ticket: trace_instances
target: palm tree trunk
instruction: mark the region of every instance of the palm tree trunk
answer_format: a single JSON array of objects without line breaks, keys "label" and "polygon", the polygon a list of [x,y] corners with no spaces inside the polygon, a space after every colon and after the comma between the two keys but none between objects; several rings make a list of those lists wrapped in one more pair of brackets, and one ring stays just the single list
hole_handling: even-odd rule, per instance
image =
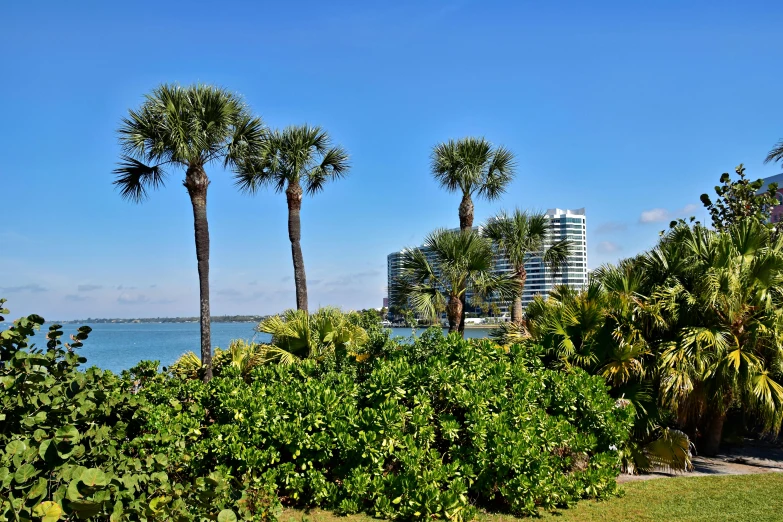
[{"label": "palm tree trunk", "polygon": [[[471,196],[469,192],[463,192],[463,196],[459,208],[460,230],[463,232],[471,230],[473,226],[474,214],[474,207]],[[461,301],[461,311],[458,329],[461,335],[464,337],[465,320],[466,307],[467,301],[466,302],[467,294],[462,292]],[[465,288],[459,288],[460,292]]]},{"label": "palm tree trunk", "polygon": [[187,171],[184,183],[190,196],[193,209],[194,219],[195,242],[198,266],[200,294],[200,322],[201,344],[201,361],[204,368],[204,382],[208,382],[212,377],[211,324],[209,289],[209,258],[210,242],[206,209],[209,180],[204,170],[199,166],[190,166]]},{"label": "palm tree trunk", "polygon": [[463,231],[469,230],[473,227],[474,213],[474,207],[471,196],[469,192],[464,192],[459,208],[460,230]]},{"label": "palm tree trunk", "polygon": [[709,456],[713,456],[718,453],[722,436],[723,427],[726,417],[726,412],[718,414],[716,413],[711,419],[707,427],[704,439],[704,443],[703,454]]},{"label": "palm tree trunk", "polygon": [[518,294],[514,297],[511,315],[511,322],[517,324],[522,324],[523,316],[522,297],[526,281],[527,273],[523,265],[516,268],[516,274],[519,285]]},{"label": "palm tree trunk", "polygon": [[308,303],[306,277],[303,256],[300,243],[301,235],[301,226],[300,215],[302,199],[302,189],[299,183],[289,183],[286,192],[289,215],[288,216],[288,227],[289,237],[291,244],[296,294],[297,309],[307,311],[308,309]]},{"label": "palm tree trunk", "polygon": [[[446,307],[447,316],[449,323],[449,333],[459,331],[461,336],[464,337],[464,321],[462,320],[463,314],[463,307],[461,298],[452,294]],[[461,326],[463,329],[459,330]]]}]

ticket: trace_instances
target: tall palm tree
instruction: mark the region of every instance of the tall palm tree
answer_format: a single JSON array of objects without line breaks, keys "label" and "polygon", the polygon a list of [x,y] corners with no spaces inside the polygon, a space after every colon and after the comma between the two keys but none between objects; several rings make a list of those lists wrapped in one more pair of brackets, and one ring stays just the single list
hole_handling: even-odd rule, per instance
[{"label": "tall palm tree", "polygon": [[136,202],[145,201],[149,189],[156,189],[163,186],[167,169],[172,167],[185,169],[184,185],[189,194],[193,210],[200,291],[201,362],[205,367],[204,380],[212,378],[210,325],[209,280],[209,236],[207,216],[207,190],[210,182],[205,167],[214,162],[221,162],[224,167],[234,167],[247,155],[253,155],[259,152],[265,136],[265,129],[260,118],[254,117],[239,96],[219,88],[206,85],[182,87],[175,85],[161,85],[152,91],[138,110],[130,110],[128,117],[124,118],[118,132],[123,152],[114,182],[123,198]]},{"label": "tall palm tree", "polygon": [[493,241],[511,265],[518,284],[518,289],[513,301],[511,321],[519,325],[523,319],[522,298],[527,276],[525,264],[533,255],[540,254],[543,261],[550,269],[556,270],[565,265],[573,243],[567,240],[553,242],[552,226],[545,214],[541,213],[529,214],[516,208],[511,215],[504,212],[489,220],[483,230],[483,235]]},{"label": "tall palm tree", "polygon": [[[514,176],[515,164],[513,153],[504,147],[494,147],[485,138],[467,137],[438,144],[432,150],[431,167],[432,174],[439,183],[450,192],[462,192],[462,198],[459,207],[460,230],[465,231],[473,227],[474,209],[472,198],[473,194],[491,201],[500,197]],[[463,292],[462,305],[462,314],[460,320],[460,331],[464,330],[465,313],[467,306]]]},{"label": "tall palm tree", "polygon": [[515,162],[513,152],[501,146],[495,147],[483,138],[468,137],[439,144],[433,148],[431,163],[432,174],[439,183],[450,192],[462,192],[462,198],[459,208],[460,230],[472,229],[474,215],[473,194],[491,201],[500,197],[514,176]]},{"label": "tall palm tree", "polygon": [[427,236],[423,249],[412,249],[405,251],[401,264],[401,275],[394,281],[392,295],[399,301],[394,305],[403,306],[409,301],[413,310],[433,321],[437,321],[438,311],[445,306],[449,325],[449,332],[457,331],[464,336],[463,305],[466,293],[471,292],[480,298],[494,293],[503,298],[511,298],[514,294],[517,282],[509,275],[498,275],[493,272],[494,253],[491,242],[472,229],[465,231],[450,231],[440,229]]},{"label": "tall palm tree", "polygon": [[327,132],[320,128],[305,125],[288,127],[281,131],[276,130],[270,134],[261,152],[238,165],[235,181],[240,190],[253,194],[266,184],[272,184],[277,192],[285,192],[288,206],[288,230],[292,251],[297,309],[307,311],[308,303],[305,267],[300,243],[301,237],[301,226],[300,215],[303,192],[313,195],[323,190],[328,181],[345,176],[349,168],[348,154],[341,146],[333,146]]}]

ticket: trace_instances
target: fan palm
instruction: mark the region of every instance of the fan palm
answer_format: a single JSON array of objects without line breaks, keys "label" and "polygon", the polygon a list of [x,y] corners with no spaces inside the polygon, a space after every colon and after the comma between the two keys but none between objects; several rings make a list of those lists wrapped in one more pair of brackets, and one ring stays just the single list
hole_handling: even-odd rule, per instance
[{"label": "fan palm", "polygon": [[252,115],[240,97],[222,89],[205,85],[182,87],[175,85],[161,85],[148,94],[139,110],[129,110],[129,116],[123,119],[118,132],[123,152],[114,182],[123,198],[136,202],[146,199],[149,189],[162,188],[167,170],[172,167],[185,169],[184,185],[189,194],[193,210],[196,252],[198,264],[200,295],[201,359],[205,368],[204,379],[208,380],[212,377],[210,327],[209,279],[209,236],[207,216],[207,190],[210,182],[205,167],[214,162],[221,162],[224,167],[233,167],[249,155],[256,155],[264,141],[265,129],[260,119]]},{"label": "fan palm", "polygon": [[266,360],[275,361],[281,364],[292,364],[302,358],[319,358],[340,351],[345,351],[354,354],[366,344],[369,338],[366,331],[361,327],[350,322],[349,318],[338,309],[325,306],[312,314],[302,310],[289,310],[280,315],[268,318],[259,324],[257,330],[272,335],[271,346],[267,347],[265,356]]},{"label": "fan palm", "polygon": [[[431,160],[431,171],[437,181],[450,192],[462,192],[462,198],[459,209],[460,230],[465,231],[473,228],[474,208],[472,198],[473,194],[491,201],[500,197],[514,176],[515,164],[513,153],[502,146],[496,148],[484,138],[467,137],[438,144],[433,148]],[[466,308],[464,289],[463,293],[460,322],[460,331],[463,331]]]},{"label": "fan palm", "polygon": [[513,153],[504,147],[495,147],[483,138],[468,137],[457,140],[450,140],[435,146],[432,153],[431,168],[433,177],[450,192],[462,192],[462,198],[459,208],[460,230],[472,229],[474,216],[473,194],[491,201],[499,198],[504,192],[514,176],[515,164]]},{"label": "fan palm", "polygon": [[[251,342],[241,339],[230,340],[229,346],[225,351],[216,346],[213,361],[213,371],[219,375],[223,368],[228,367],[236,368],[245,381],[249,380],[252,369],[266,361],[266,357],[269,347],[265,345]],[[181,355],[168,369],[172,374],[181,378],[193,379],[203,373],[204,367],[196,354],[190,351]]]},{"label": "fan palm", "polygon": [[297,309],[308,311],[308,302],[306,276],[301,244],[301,223],[300,216],[303,192],[312,195],[322,191],[328,181],[345,176],[349,168],[348,153],[341,147],[332,145],[327,132],[320,128],[305,125],[289,127],[281,131],[276,130],[270,134],[260,153],[239,164],[235,178],[236,184],[240,190],[253,194],[269,183],[273,185],[276,192],[285,192],[288,206],[288,230],[292,252]]},{"label": "fan palm", "polygon": [[439,310],[445,308],[449,324],[449,332],[459,331],[464,336],[463,303],[468,291],[479,298],[494,294],[505,299],[512,298],[516,290],[516,281],[510,275],[498,275],[493,272],[494,254],[491,242],[472,229],[465,231],[437,230],[426,237],[423,249],[410,249],[405,251],[402,258],[400,276],[394,281],[392,294],[398,301],[397,306],[404,306],[409,302],[413,310],[431,320],[436,322]]},{"label": "fan palm", "polygon": [[529,214],[516,208],[511,215],[504,212],[489,220],[483,231],[483,235],[493,241],[511,265],[518,284],[518,289],[513,301],[511,319],[513,323],[520,324],[523,318],[522,297],[527,276],[525,265],[534,255],[539,255],[545,264],[552,270],[556,270],[565,265],[571,248],[571,242],[567,240],[553,242],[552,226],[545,214],[539,213]]},{"label": "fan palm", "polygon": [[783,412],[783,277],[783,243],[760,221],[749,219],[735,223],[721,234],[699,227],[680,226],[673,230],[661,244],[662,256],[668,259],[678,257],[687,260],[659,286],[652,296],[667,316],[668,330],[660,345],[661,395],[666,404],[679,411],[681,422],[691,421],[705,429],[704,453],[715,453],[718,449],[727,412],[732,405],[742,406],[745,411],[755,412],[768,428],[779,431]]}]

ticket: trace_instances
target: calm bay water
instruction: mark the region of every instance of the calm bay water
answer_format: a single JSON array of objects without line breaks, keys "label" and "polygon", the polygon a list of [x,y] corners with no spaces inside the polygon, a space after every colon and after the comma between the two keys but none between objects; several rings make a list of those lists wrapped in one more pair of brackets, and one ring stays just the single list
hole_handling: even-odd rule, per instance
[{"label": "calm bay water", "polygon": [[[79,351],[87,360],[86,366],[96,366],[116,372],[133,367],[141,360],[159,360],[162,366],[167,366],[174,362],[180,355],[188,351],[200,352],[199,323],[108,323],[88,324],[94,330]],[[211,327],[212,342],[213,346],[225,348],[232,339],[244,339],[259,342],[269,342],[272,337],[267,334],[254,332],[255,323],[213,323]],[[46,323],[32,339],[37,347],[46,348],[45,333],[50,323]],[[466,329],[466,338],[479,338],[488,336],[489,329]],[[69,334],[75,334],[80,325],[74,324],[63,325],[63,342],[68,342]],[[392,328],[392,335],[407,337],[411,335],[411,328]],[[11,323],[0,323],[0,330],[5,330]],[[425,330],[419,328],[418,335]]]}]

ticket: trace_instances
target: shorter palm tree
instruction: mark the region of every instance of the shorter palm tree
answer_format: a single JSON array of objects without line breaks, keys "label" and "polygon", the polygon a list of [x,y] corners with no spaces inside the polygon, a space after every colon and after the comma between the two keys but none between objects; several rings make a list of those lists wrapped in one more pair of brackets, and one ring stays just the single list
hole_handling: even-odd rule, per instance
[{"label": "shorter palm tree", "polygon": [[300,310],[308,310],[306,274],[301,245],[301,220],[300,216],[303,192],[311,195],[321,192],[328,181],[345,176],[349,168],[348,153],[341,147],[332,145],[327,132],[319,127],[305,125],[288,127],[282,131],[276,130],[268,136],[261,151],[249,159],[240,163],[236,171],[235,182],[240,190],[253,194],[266,185],[271,184],[277,192],[285,192],[288,206],[288,231],[291,244],[297,307]]},{"label": "shorter palm tree", "polygon": [[555,241],[551,223],[544,213],[536,213],[530,214],[517,208],[510,215],[504,212],[489,220],[483,230],[483,235],[493,241],[511,265],[518,284],[518,289],[513,301],[511,321],[516,324],[521,324],[523,316],[522,299],[527,276],[525,263],[538,255],[549,269],[555,271],[567,264],[567,260],[573,244],[567,240]]},{"label": "shorter palm tree", "polygon": [[449,324],[449,332],[458,332],[464,336],[463,301],[469,293],[482,298],[492,295],[509,300],[515,293],[516,281],[508,275],[499,275],[494,272],[494,253],[491,242],[474,230],[450,231],[440,229],[430,234],[425,240],[423,249],[407,249],[402,258],[400,275],[393,283],[392,294],[398,302],[394,304],[402,307],[409,303],[415,312],[434,322],[438,320],[439,310],[445,308]]},{"label": "shorter palm tree", "polygon": [[361,327],[351,323],[348,316],[336,308],[324,307],[311,314],[303,310],[289,310],[280,315],[271,317],[258,324],[257,331],[272,335],[271,345],[266,347],[265,359],[283,364],[292,364],[301,359],[310,358],[318,359],[342,351],[355,356],[369,340],[368,333]]}]

